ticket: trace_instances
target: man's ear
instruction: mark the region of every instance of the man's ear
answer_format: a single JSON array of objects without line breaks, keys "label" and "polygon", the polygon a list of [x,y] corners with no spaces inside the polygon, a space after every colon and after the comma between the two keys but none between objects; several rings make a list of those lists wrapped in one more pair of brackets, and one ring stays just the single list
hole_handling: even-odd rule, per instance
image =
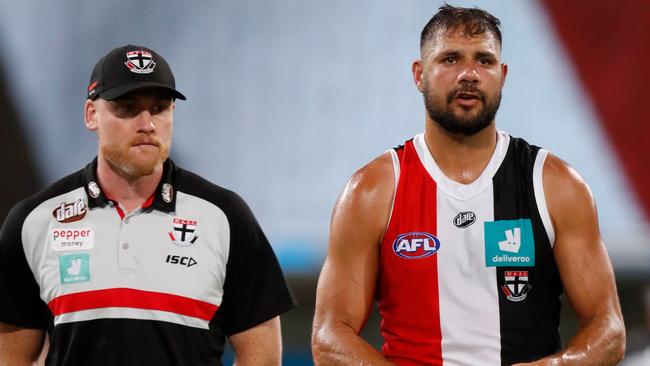
[{"label": "man's ear", "polygon": [[502,89],[505,83],[506,78],[508,71],[508,65],[504,63],[502,65],[501,63],[502,72],[502,76],[501,87]]},{"label": "man's ear", "polygon": [[413,61],[412,65],[412,69],[413,79],[417,89],[421,92],[425,91],[424,90],[423,81],[423,72],[424,68],[423,61],[419,59]]},{"label": "man's ear", "polygon": [[97,116],[96,101],[90,100],[85,101],[84,109],[85,125],[88,130],[92,131],[96,131],[98,127]]}]

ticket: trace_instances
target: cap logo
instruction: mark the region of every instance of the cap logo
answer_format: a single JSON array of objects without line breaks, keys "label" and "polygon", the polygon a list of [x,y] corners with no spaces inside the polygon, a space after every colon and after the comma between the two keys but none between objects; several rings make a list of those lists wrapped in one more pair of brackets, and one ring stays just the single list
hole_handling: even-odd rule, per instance
[{"label": "cap logo", "polygon": [[91,83],[88,88],[88,95],[91,96],[95,93],[95,89],[98,83],[98,81],[95,81]]},{"label": "cap logo", "polygon": [[142,50],[134,50],[126,53],[127,60],[125,64],[131,72],[139,74],[148,74],[154,71],[156,65],[150,52]]},{"label": "cap logo", "polygon": [[163,200],[167,203],[171,203],[173,196],[173,190],[171,184],[167,183],[164,183],[162,187],[161,195]]}]

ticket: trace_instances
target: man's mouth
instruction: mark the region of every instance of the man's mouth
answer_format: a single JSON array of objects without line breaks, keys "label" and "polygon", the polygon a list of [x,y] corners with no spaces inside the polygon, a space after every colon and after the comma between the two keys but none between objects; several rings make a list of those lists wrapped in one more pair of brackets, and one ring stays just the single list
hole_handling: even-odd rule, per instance
[{"label": "man's mouth", "polygon": [[469,108],[473,107],[478,104],[482,100],[480,96],[480,95],[468,92],[460,92],[462,93],[458,93],[454,99],[456,103],[462,107]]},{"label": "man's mouth", "polygon": [[462,92],[464,93],[459,93],[456,98],[466,100],[476,99],[480,99],[478,95],[477,94]]},{"label": "man's mouth", "polygon": [[156,141],[146,140],[140,140],[142,141],[137,141],[132,144],[132,146],[151,146],[158,147],[159,145]]}]

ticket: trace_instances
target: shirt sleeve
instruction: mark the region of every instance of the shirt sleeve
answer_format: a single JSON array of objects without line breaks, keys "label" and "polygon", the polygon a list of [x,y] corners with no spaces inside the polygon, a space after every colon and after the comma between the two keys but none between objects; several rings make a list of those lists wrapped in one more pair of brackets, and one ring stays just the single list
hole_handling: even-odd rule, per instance
[{"label": "shirt sleeve", "polygon": [[231,335],[249,329],[297,306],[288,287],[276,257],[267,239],[251,211],[244,201],[237,196],[231,212],[228,218],[231,232],[230,239],[230,252],[226,269],[223,300],[219,312],[223,318],[225,335]]},{"label": "shirt sleeve", "polygon": [[15,206],[10,212],[0,230],[0,322],[6,323],[25,328],[45,329],[49,318],[49,310],[40,297],[39,287],[29,267],[24,253],[21,233],[26,213],[24,202]]}]

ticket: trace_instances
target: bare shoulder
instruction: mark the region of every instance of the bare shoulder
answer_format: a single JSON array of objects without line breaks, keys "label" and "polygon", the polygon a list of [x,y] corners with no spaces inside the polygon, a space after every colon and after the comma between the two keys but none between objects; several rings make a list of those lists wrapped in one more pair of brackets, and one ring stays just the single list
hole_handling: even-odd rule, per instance
[{"label": "bare shoulder", "polygon": [[385,228],[390,212],[395,184],[392,155],[388,151],[373,160],[354,173],[345,186],[336,204],[333,220],[342,213],[346,220],[350,219],[370,229]]},{"label": "bare shoulder", "polygon": [[365,165],[354,173],[346,186],[344,193],[348,192],[360,194],[374,194],[388,186],[392,187],[393,183],[393,164],[391,155],[388,151],[384,153]]},{"label": "bare shoulder", "polygon": [[587,183],[574,168],[564,161],[556,156],[549,153],[544,165],[543,178],[545,196],[549,207],[549,212],[555,226],[565,219],[576,218],[587,216],[595,216],[595,205],[592,193]]}]

